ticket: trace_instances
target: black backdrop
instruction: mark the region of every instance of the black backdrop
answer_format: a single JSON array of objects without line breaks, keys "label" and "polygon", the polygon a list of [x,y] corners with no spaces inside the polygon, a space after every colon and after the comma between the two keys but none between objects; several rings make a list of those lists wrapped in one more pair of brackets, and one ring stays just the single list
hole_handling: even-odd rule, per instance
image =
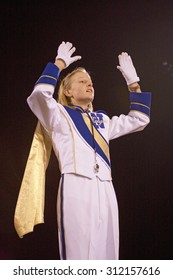
[{"label": "black backdrop", "polygon": [[[125,136],[111,142],[111,153],[113,180],[119,204],[120,218],[120,259],[172,259],[173,243],[172,239],[173,233],[172,220],[173,208],[173,145],[172,136],[173,132],[172,115],[173,93],[172,87],[173,75],[172,67],[173,59],[173,4],[169,1],[118,1],[111,0],[101,1],[44,1],[7,1],[1,1],[1,77],[0,112],[1,126],[0,149],[1,162],[0,201],[0,259],[59,259],[58,249],[56,215],[56,200],[59,177],[58,164],[53,153],[47,173],[45,216],[45,224],[36,226],[34,233],[27,234],[23,239],[19,239],[14,229],[13,220],[15,206],[33,134],[37,120],[26,104],[26,98],[31,92],[34,84],[48,61],[54,61],[58,45],[63,41],[71,41],[77,48],[76,54],[82,55],[82,60],[75,63],[76,66],[83,66],[90,71],[94,82],[96,96],[94,102],[94,109],[104,109],[111,116],[129,112],[128,91],[121,73],[115,68],[118,63],[117,55],[125,50],[131,55],[141,81],[142,91],[152,91],[151,124],[142,132]],[[75,66],[71,64],[68,70],[64,70],[64,75]]]}]

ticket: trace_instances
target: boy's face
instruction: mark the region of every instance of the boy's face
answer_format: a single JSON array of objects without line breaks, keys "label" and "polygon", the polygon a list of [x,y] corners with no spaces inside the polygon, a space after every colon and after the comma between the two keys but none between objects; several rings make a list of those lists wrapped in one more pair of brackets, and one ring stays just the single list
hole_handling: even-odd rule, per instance
[{"label": "boy's face", "polygon": [[90,103],[93,101],[94,97],[94,90],[91,78],[88,74],[89,73],[80,72],[76,72],[70,79],[70,86],[69,90],[66,91],[66,95],[71,98],[71,102],[76,105],[78,105],[82,107],[87,107],[89,103]]}]

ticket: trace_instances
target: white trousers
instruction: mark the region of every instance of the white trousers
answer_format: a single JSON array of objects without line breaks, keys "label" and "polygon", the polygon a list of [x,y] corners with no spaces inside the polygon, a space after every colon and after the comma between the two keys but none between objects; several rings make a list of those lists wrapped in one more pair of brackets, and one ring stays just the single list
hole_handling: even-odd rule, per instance
[{"label": "white trousers", "polygon": [[111,181],[102,181],[97,177],[92,179],[72,174],[64,174],[61,179],[58,194],[57,212],[58,222],[59,250],[61,259],[76,260],[95,260],[118,259],[119,253],[119,232],[118,209],[117,201],[114,189]]}]

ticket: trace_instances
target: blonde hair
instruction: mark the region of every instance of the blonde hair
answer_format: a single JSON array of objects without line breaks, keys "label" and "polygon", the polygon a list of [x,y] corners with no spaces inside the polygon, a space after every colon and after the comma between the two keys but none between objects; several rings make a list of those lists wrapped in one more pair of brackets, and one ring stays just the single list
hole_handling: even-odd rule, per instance
[{"label": "blonde hair", "polygon": [[[64,92],[69,89],[70,89],[70,84],[71,86],[70,80],[73,75],[79,72],[87,73],[89,76],[89,73],[83,67],[79,67],[73,70],[73,71],[66,75],[60,83],[60,85],[58,91],[58,96],[57,101],[61,104],[65,106],[72,107],[72,105],[70,97],[66,96]],[[93,107],[92,103],[89,103],[88,108],[91,111],[93,111]]]}]

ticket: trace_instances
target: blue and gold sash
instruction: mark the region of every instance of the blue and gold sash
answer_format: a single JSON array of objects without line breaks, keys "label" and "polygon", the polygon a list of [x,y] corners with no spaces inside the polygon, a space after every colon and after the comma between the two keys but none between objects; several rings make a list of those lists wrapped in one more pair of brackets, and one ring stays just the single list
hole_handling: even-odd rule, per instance
[{"label": "blue and gold sash", "polygon": [[109,149],[109,145],[108,143],[103,136],[99,131],[96,124],[92,121],[92,124],[90,117],[83,111],[76,109],[75,110],[70,108],[66,106],[63,106],[70,117],[81,137],[81,138],[85,140],[93,150],[95,149],[98,155],[99,155],[109,168],[111,167]]}]

